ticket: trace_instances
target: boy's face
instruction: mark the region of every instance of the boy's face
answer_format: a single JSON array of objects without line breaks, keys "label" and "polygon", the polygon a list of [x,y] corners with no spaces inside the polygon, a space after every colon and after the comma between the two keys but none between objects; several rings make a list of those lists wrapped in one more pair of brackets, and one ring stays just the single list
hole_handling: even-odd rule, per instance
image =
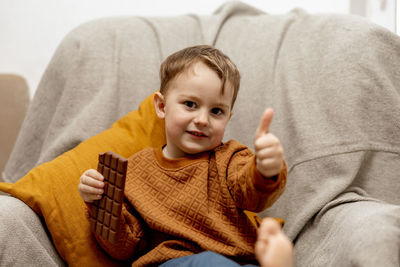
[{"label": "boy's face", "polygon": [[167,144],[163,151],[166,157],[172,158],[176,158],[205,151],[211,150],[221,144],[226,126],[231,116],[231,112],[233,95],[233,89],[229,86],[226,87],[223,95],[221,95],[221,90],[222,82],[216,73],[203,63],[199,62],[193,65],[190,69],[179,75],[170,82],[166,95],[156,94],[154,101],[155,101],[156,111],[158,116],[165,119],[165,124]]}]

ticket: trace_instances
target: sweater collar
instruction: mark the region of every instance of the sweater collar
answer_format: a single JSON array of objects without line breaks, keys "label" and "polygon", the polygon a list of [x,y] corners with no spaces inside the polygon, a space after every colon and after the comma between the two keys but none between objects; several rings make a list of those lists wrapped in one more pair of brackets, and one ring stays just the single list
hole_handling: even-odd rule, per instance
[{"label": "sweater collar", "polygon": [[186,166],[193,163],[206,160],[207,162],[212,151],[207,151],[191,155],[187,155],[183,157],[174,159],[167,158],[163,155],[162,148],[164,147],[156,147],[158,148],[154,148],[154,153],[157,161],[162,167],[167,168],[178,168]]}]

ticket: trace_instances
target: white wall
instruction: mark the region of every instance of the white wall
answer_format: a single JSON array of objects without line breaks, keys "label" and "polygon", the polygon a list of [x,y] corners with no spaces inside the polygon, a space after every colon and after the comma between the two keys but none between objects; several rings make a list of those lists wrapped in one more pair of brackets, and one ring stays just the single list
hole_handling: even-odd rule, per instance
[{"label": "white wall", "polygon": [[396,1],[395,4],[396,9],[395,14],[395,18],[396,24],[395,31],[399,36],[400,34],[400,0],[394,0]]},{"label": "white wall", "polygon": [[[22,75],[27,80],[32,96],[47,65],[57,46],[65,35],[79,24],[92,19],[105,16],[130,15],[150,16],[183,14],[187,13],[210,14],[226,0],[167,0],[84,0],[0,0],[0,73],[12,73]],[[248,0],[244,1],[269,13],[285,13],[296,7],[301,7],[310,12],[349,13],[349,0],[282,0],[278,1],[270,0]]]}]

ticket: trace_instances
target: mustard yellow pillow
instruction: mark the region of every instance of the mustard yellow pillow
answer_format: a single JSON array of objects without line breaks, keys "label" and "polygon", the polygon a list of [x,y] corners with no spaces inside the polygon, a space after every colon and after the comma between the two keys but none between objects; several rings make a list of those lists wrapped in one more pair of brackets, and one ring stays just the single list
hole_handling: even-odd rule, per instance
[{"label": "mustard yellow pillow", "polygon": [[52,160],[33,169],[25,176],[14,184],[0,183],[0,190],[6,192],[23,201],[33,209],[39,216],[43,216],[57,250],[63,259],[71,266],[115,266],[122,263],[109,257],[97,244],[90,232],[90,227],[86,216],[84,204],[77,189],[80,175],[87,169],[97,167],[98,153],[110,150],[127,157],[147,147],[163,145],[165,141],[164,130],[164,123],[156,116],[153,103],[153,94],[143,101],[138,110],[131,112],[119,120],[109,129],[83,142],[73,149]]}]

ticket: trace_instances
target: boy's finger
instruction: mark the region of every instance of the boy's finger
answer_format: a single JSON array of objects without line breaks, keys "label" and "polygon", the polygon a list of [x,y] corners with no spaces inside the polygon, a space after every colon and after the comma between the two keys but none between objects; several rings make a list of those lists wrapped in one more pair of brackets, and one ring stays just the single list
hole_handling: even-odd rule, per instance
[{"label": "boy's finger", "polygon": [[102,195],[84,194],[86,195],[82,196],[82,198],[83,198],[85,202],[91,203],[96,200],[100,200],[102,197]]},{"label": "boy's finger", "polygon": [[104,182],[101,180],[94,179],[92,176],[83,175],[85,176],[82,176],[82,181],[81,179],[82,184],[92,187],[97,188],[103,188],[104,186]]},{"label": "boy's finger", "polygon": [[90,169],[85,172],[86,175],[101,181],[105,180],[104,179],[103,175],[96,170],[94,169]]},{"label": "boy's finger", "polygon": [[91,194],[86,196],[88,201],[92,202],[96,200],[100,200],[102,197],[102,195],[100,194],[94,195],[96,194]]},{"label": "boy's finger", "polygon": [[255,140],[254,144],[254,148],[257,150],[269,147],[275,147],[280,146],[280,142],[278,138],[274,135],[272,133],[268,133],[268,134],[261,135],[260,137]]},{"label": "boy's finger", "polygon": [[269,147],[261,150],[256,151],[256,158],[260,160],[268,158],[276,158],[281,157],[283,153],[282,152],[277,150],[277,149],[273,147]]},{"label": "boy's finger", "polygon": [[255,137],[256,139],[260,137],[261,135],[265,133],[269,133],[270,124],[271,124],[274,114],[274,110],[271,108],[267,108],[264,112],[261,119],[257,129],[256,132]]},{"label": "boy's finger", "polygon": [[104,190],[100,188],[96,188],[91,186],[89,186],[85,184],[80,184],[79,187],[80,192],[82,192],[86,194],[91,194],[96,195],[103,194]]}]

